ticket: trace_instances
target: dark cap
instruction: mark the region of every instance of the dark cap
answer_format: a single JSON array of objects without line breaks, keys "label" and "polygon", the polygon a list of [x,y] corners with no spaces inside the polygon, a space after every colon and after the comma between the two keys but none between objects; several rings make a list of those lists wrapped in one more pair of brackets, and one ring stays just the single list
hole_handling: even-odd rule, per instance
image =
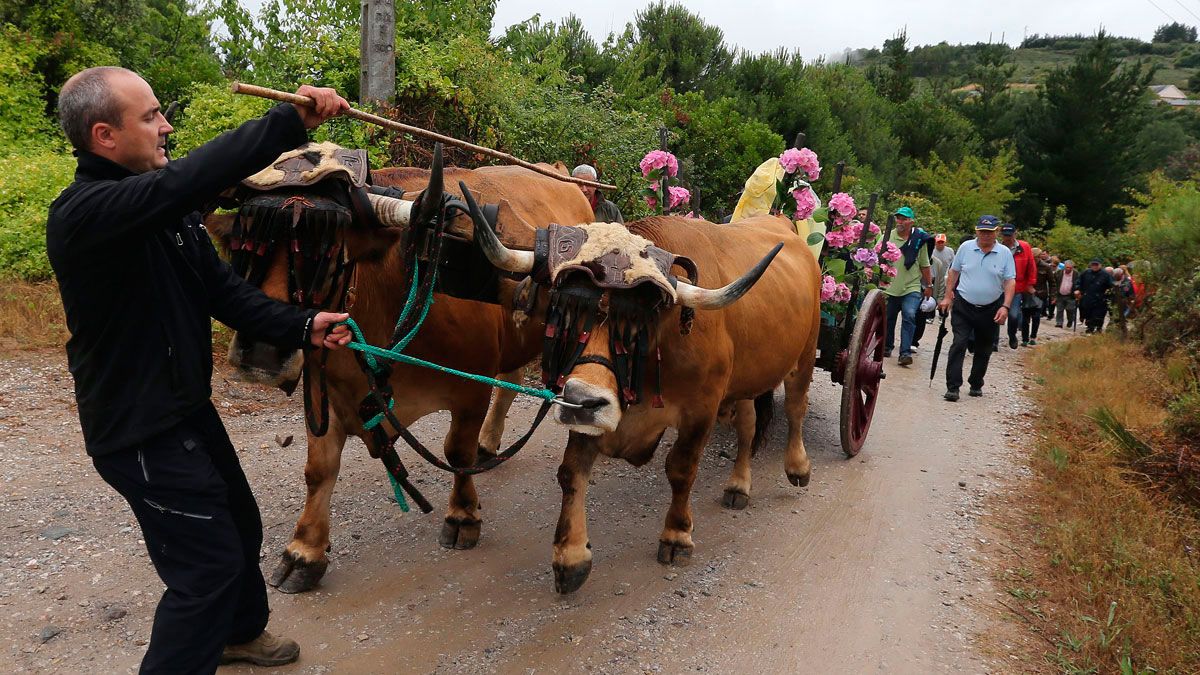
[{"label": "dark cap", "polygon": [[995,231],[1000,226],[1000,222],[997,217],[990,215],[984,215],[979,218],[975,228],[976,230]]},{"label": "dark cap", "polygon": [[1095,258],[1091,259],[1089,264],[1102,264],[1102,260],[1099,258]]},{"label": "dark cap", "polygon": [[1016,226],[1010,223],[1004,223],[1000,229],[1001,234],[1006,235],[1010,235],[1015,234],[1016,230]]}]

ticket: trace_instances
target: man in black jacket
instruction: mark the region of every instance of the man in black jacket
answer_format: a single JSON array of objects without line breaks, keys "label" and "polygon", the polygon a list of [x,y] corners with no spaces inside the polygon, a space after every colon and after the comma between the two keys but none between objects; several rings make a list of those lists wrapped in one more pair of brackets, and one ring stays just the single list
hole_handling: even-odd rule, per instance
[{"label": "man in black jacket", "polygon": [[218,256],[196,210],[224,189],[270,164],[278,155],[307,141],[307,131],[349,107],[333,90],[303,86],[296,92],[316,100],[314,109],[284,104],[172,162],[165,155],[166,136],[172,132],[149,85],[131,70],[107,67],[82,70],[63,85],[59,102],[60,121],[79,158],[75,180],[50,206],[46,244],[71,333],[67,351],[86,448],[102,478],[128,501],[142,529],[149,555],[167,589],[157,608],[142,672],[213,672],[220,661],[247,660],[260,665],[276,665],[297,659],[299,645],[265,632],[269,611],[259,560],[263,532],[258,508],[229,438],[210,399],[212,366],[211,317],[265,341],[288,347],[341,347],[350,340],[346,327],[332,327],[347,315],[306,311],[272,300],[237,276]]}]

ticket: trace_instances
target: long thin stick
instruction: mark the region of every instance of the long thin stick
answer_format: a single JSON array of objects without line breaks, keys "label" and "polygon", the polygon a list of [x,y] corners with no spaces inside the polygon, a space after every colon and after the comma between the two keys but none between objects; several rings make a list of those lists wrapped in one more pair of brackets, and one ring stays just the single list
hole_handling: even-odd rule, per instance
[{"label": "long thin stick", "polygon": [[[485,147],[476,145],[447,136],[385,118],[353,108],[351,108],[342,115],[389,129],[458,147],[495,158],[509,164],[517,165],[543,175],[562,181],[591,186],[599,189],[616,190],[616,186],[563,175],[554,171],[520,159],[509,154]],[[244,83],[234,82],[231,87],[234,93],[248,95],[310,107],[314,106],[314,101],[309,97]]]}]

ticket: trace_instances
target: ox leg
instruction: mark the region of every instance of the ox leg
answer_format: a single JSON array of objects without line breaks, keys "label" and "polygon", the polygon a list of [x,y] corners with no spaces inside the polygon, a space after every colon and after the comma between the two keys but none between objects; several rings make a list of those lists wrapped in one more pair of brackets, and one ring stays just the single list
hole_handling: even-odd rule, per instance
[{"label": "ox leg", "polygon": [[796,370],[789,374],[784,383],[786,400],[785,407],[788,420],[788,444],[785,459],[785,472],[791,485],[805,487],[810,481],[811,464],[806,452],[803,436],[803,423],[808,407],[809,388],[812,379],[814,360],[810,358],[802,358]]},{"label": "ox leg", "polygon": [[[464,476],[455,474],[449,498],[448,510],[438,542],[445,548],[468,549],[476,546],[480,538],[482,522],[479,513],[480,505],[472,476]],[[449,432],[445,441],[444,452],[448,462],[454,467],[470,467],[476,464],[482,412],[482,404],[477,408],[460,410],[453,413]]]},{"label": "ox leg", "polygon": [[592,567],[592,551],[587,532],[586,499],[591,471],[598,453],[597,442],[592,438],[576,433],[571,433],[557,476],[562,492],[562,506],[554,538],[552,566],[555,582],[555,590],[560,593],[575,592],[586,580]]},{"label": "ox leg", "polygon": [[730,477],[724,489],[722,505],[727,508],[738,510],[744,509],[748,504],[751,486],[751,470],[752,444],[755,433],[756,414],[753,400],[747,399],[736,402],[732,425],[737,433],[738,449],[736,460]]},{"label": "ox leg", "polygon": [[336,415],[331,412],[328,433],[319,439],[308,432],[308,452],[304,472],[307,494],[304,509],[296,525],[293,537],[283,552],[280,560],[270,579],[270,584],[285,593],[299,593],[313,589],[325,573],[328,565],[327,551],[330,544],[330,502],[340,468],[341,455],[346,439],[346,434]]},{"label": "ox leg", "polygon": [[691,535],[693,525],[690,508],[690,494],[698,469],[700,455],[712,427],[711,415],[704,424],[696,424],[679,429],[679,436],[666,457],[666,473],[672,489],[672,498],[660,540],[657,558],[660,563],[684,566],[689,564],[694,547]]},{"label": "ox leg", "polygon": [[[496,456],[501,446],[502,437],[505,427],[508,413],[518,393],[508,389],[498,388],[494,395],[492,404],[484,421],[479,440],[478,457],[479,461],[486,461]],[[515,384],[521,384],[523,369],[519,368],[511,372],[500,375],[498,379]]]}]

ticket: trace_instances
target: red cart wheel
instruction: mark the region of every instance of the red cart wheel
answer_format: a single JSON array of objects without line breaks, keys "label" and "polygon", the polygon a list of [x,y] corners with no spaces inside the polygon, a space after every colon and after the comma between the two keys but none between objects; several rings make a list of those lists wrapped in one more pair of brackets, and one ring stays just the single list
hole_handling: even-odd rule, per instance
[{"label": "red cart wheel", "polygon": [[848,457],[854,457],[861,450],[869,430],[878,396],[880,382],[883,378],[883,356],[885,337],[886,298],[882,291],[875,289],[866,295],[858,312],[846,355],[840,415],[840,432],[842,448]]}]

